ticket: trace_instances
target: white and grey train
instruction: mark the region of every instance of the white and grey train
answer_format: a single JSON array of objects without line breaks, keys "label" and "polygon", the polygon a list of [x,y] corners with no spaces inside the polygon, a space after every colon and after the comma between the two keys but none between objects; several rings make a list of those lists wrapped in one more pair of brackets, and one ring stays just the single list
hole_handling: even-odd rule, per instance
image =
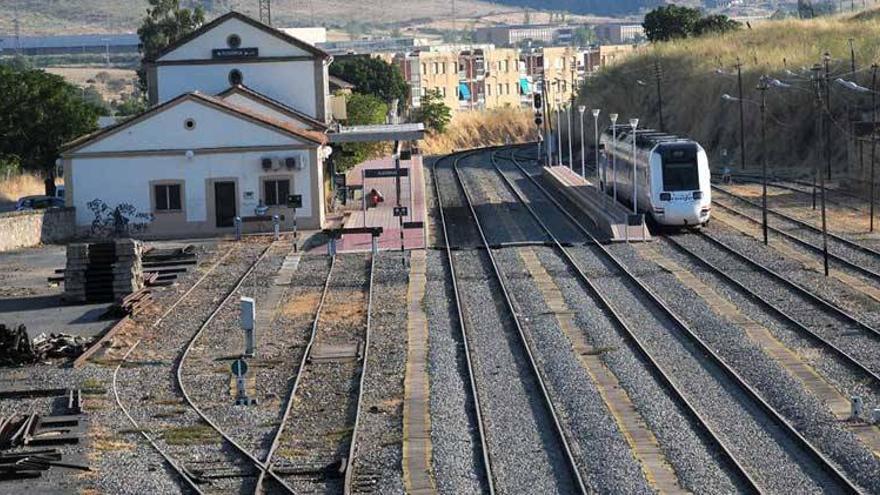
[{"label": "white and grey train", "polygon": [[[711,204],[710,171],[706,151],[695,141],[650,129],[637,129],[636,133],[635,150],[637,195],[635,203],[637,211],[646,214],[658,225],[670,227],[704,226],[710,220]],[[600,159],[600,172],[608,194],[613,195],[615,187],[618,200],[633,207],[633,129],[626,125],[616,125],[616,132],[610,127],[602,134],[600,148],[602,155]]]}]

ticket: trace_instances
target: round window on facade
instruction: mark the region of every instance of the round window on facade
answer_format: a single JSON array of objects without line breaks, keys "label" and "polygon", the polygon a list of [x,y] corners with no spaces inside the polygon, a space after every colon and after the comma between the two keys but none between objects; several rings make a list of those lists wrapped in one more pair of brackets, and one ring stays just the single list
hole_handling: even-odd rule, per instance
[{"label": "round window on facade", "polygon": [[232,49],[236,49],[240,47],[241,45],[241,39],[239,35],[235,34],[230,34],[227,39],[227,43],[228,47]]},{"label": "round window on facade", "polygon": [[235,85],[241,85],[243,82],[243,75],[239,69],[233,69],[229,74],[229,83],[234,86]]},{"label": "round window on facade", "polygon": [[194,119],[190,118],[189,118],[185,120],[184,124],[184,128],[187,130],[194,130],[196,126],[196,123]]}]

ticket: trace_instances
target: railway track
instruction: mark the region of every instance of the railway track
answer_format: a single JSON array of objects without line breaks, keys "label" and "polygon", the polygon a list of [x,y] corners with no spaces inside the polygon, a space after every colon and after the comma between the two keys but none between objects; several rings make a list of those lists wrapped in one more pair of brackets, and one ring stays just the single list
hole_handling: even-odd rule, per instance
[{"label": "railway track", "polygon": [[[209,311],[191,334],[181,336],[184,340],[180,354],[175,358],[170,372],[173,376],[173,389],[177,391],[179,402],[187,406],[187,410],[177,410],[174,414],[184,414],[188,411],[196,414],[197,418],[190,418],[191,424],[204,424],[222,440],[198,448],[210,450],[209,459],[205,461],[205,452],[200,452],[201,456],[184,460],[181,453],[173,453],[159,441],[164,435],[144,428],[123,402],[119,380],[119,371],[129,363],[131,355],[142,345],[143,339],[136,341],[124,355],[113,372],[112,387],[116,402],[132,425],[163,458],[177,475],[185,488],[196,493],[228,492],[230,483],[245,486],[254,473],[265,471],[267,467],[237,442],[224,430],[207,416],[191,397],[183,379],[183,368],[188,356],[199,337],[229,302],[271,249],[272,244],[268,244],[265,248],[261,249],[234,282],[231,288],[216,295],[216,287],[206,287],[207,295],[220,302],[208,306],[192,301],[198,308],[186,307],[195,293],[201,290],[214,272],[224,263],[238,254],[236,249],[229,250],[188,290],[170,306],[166,312],[150,326],[150,331],[155,331],[177,311],[182,310],[184,314],[177,315],[184,319],[197,315],[199,311]],[[288,493],[293,493],[280,478],[273,475],[273,479]],[[223,487],[214,486],[215,481]]]},{"label": "railway track", "polygon": [[[471,198],[458,169],[461,160],[479,154],[480,151],[454,156],[449,167],[438,171],[437,162],[432,169],[440,214],[445,248],[455,296],[455,307],[463,339],[471,391],[473,395],[487,492],[514,493],[523,492],[562,493],[587,492],[580,471],[537,365],[500,269],[480,223]],[[443,196],[441,184],[455,189],[455,195]],[[506,370],[503,381],[493,377],[499,369]],[[456,250],[462,245],[481,249]],[[470,289],[479,289],[462,291],[463,279]],[[471,331],[479,321],[480,332]]]},{"label": "railway track", "polygon": [[[875,280],[880,280],[880,252],[873,248],[859,243],[838,234],[828,232],[829,257],[832,257],[843,265]],[[772,231],[814,252],[822,252],[822,230],[809,223],[772,209],[768,208],[768,213],[777,219],[772,225]],[[759,220],[755,217],[750,215],[749,211],[760,214],[760,204],[737,195],[723,188],[713,185],[713,190],[719,192],[743,205],[746,211],[721,201],[717,197],[713,197],[713,203],[725,210],[754,222]]]},{"label": "railway track", "polygon": [[[727,384],[725,390],[736,389],[743,395],[742,406],[747,411],[753,407],[761,411],[765,419],[755,417],[756,425],[769,434],[779,445],[779,453],[785,456],[795,465],[799,465],[803,476],[810,478],[819,486],[831,481],[843,492],[860,493],[860,489],[854,484],[822,453],[817,449],[785,418],[776,410],[711,348],[648,287],[605,247],[598,243],[587,228],[543,186],[514,158],[512,162],[521,176],[555,206],[555,210],[569,219],[571,225],[582,233],[589,242],[585,247],[587,254],[607,260],[616,273],[624,279],[645,310],[636,313],[647,316],[639,318],[639,327],[633,327],[614,305],[587,276],[577,263],[587,258],[571,253],[556,240],[556,250],[563,256],[590,292],[601,299],[607,312],[614,316],[618,328],[627,333],[629,339],[671,387],[684,399],[684,394],[679,388],[683,382],[676,375],[680,370],[665,370],[649,348],[650,344],[638,335],[651,325],[650,320],[684,338],[698,353],[694,358],[717,370],[715,379]],[[703,426],[713,443],[719,446],[730,468],[734,470],[751,491],[762,492],[775,489],[773,477],[762,472],[764,467],[752,456],[747,465],[728,443],[737,445],[737,452],[741,455],[744,449],[735,439],[721,440],[716,426],[710,426],[710,418],[701,417],[694,406],[687,407]],[[525,195],[517,190],[517,195],[535,219],[540,221],[546,233],[556,238],[541,218],[553,214],[543,207],[540,214],[529,206]],[[501,169],[498,170],[510,187],[516,189]],[[823,473],[822,477],[814,478],[818,469]],[[738,402],[730,402],[726,407],[735,407]],[[790,454],[793,447],[800,455]],[[781,435],[788,442],[781,442]],[[765,451],[762,455],[772,455]],[[607,280],[602,285],[611,283]]]},{"label": "railway track", "polygon": [[286,401],[283,415],[263,463],[268,469],[258,475],[254,493],[265,493],[265,477],[282,478],[297,493],[315,491],[357,493],[370,484],[370,480],[355,474],[352,468],[357,452],[357,439],[362,400],[363,383],[370,344],[370,327],[372,308],[374,256],[338,255],[333,257],[307,344],[292,387]]},{"label": "railway track", "polygon": [[[722,267],[718,261],[711,260],[697,248],[690,246],[673,236],[664,236],[664,241],[700,264],[773,315],[781,320],[801,335],[823,347],[862,377],[875,386],[880,386],[880,362],[871,350],[874,346],[864,344],[865,337],[875,344],[880,340],[880,333],[848,312],[831,304],[801,285],[789,280],[779,273],[744,254],[704,231],[684,236],[698,238],[705,249],[723,253],[727,267]],[[784,300],[778,301],[767,292],[768,287],[774,287],[795,294],[803,306],[813,309],[807,313],[798,308],[784,308],[783,305],[791,305],[791,301]],[[762,274],[762,283],[755,288],[740,281],[738,276],[744,272]]]}]

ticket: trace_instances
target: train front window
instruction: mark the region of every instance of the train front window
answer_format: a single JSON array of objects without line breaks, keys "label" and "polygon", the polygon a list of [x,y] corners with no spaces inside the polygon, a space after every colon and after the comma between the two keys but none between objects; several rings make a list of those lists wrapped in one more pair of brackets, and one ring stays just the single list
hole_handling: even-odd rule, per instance
[{"label": "train front window", "polygon": [[664,190],[673,192],[678,191],[690,191],[699,189],[699,177],[696,157],[692,155],[692,159],[677,160],[673,160],[664,159],[662,169]]}]

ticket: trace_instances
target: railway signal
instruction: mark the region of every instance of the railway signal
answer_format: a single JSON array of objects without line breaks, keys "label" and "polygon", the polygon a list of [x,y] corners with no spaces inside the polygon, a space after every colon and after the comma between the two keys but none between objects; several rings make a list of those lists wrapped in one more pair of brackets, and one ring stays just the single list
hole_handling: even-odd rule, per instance
[{"label": "railway signal", "polygon": [[257,400],[249,395],[248,394],[249,388],[251,388],[247,382],[248,366],[245,360],[240,358],[234,361],[231,366],[231,370],[236,382],[236,398],[235,405],[253,405],[257,404]]},{"label": "railway signal", "polygon": [[241,297],[240,301],[241,323],[244,334],[245,346],[245,355],[251,357],[255,356],[255,299],[248,297]]}]

